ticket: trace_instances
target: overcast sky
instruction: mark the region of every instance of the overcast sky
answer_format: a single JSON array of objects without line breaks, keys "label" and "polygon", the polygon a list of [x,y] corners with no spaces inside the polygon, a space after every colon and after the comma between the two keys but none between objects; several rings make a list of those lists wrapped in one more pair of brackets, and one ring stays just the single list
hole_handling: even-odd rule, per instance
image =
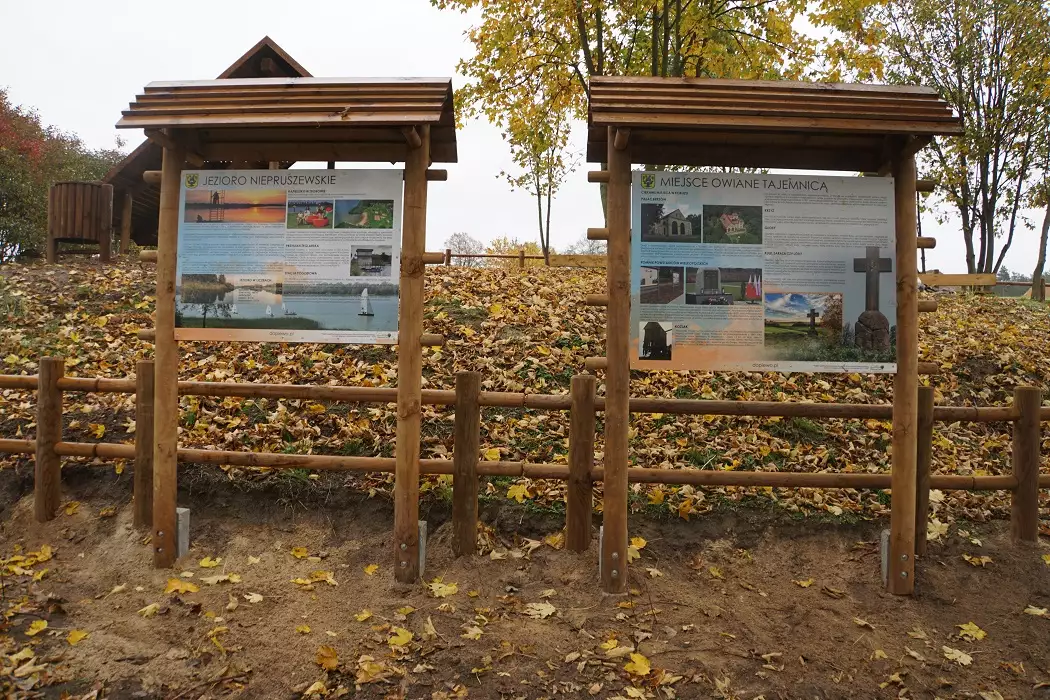
[{"label": "overcast sky", "polygon": [[[50,0],[45,4],[0,0],[0,26],[4,26],[0,50],[0,84],[8,88],[13,102],[37,108],[45,122],[77,133],[92,147],[112,146],[117,133],[113,126],[129,102],[152,80],[212,79],[267,34],[317,77],[367,76],[448,76],[458,88],[465,81],[454,73],[457,61],[472,51],[464,36],[472,16],[433,9],[427,0],[343,0],[327,2],[226,1],[175,5],[135,0]],[[484,122],[471,122],[458,134],[460,163],[449,165],[449,182],[432,184],[428,205],[428,250],[438,250],[451,232],[464,231],[484,242],[502,234],[524,240],[537,240],[535,200],[524,192],[513,192],[497,175],[513,167],[498,129]],[[552,211],[552,244],[562,248],[581,238],[587,227],[603,226],[597,185],[587,184],[584,164],[559,193]],[[958,226],[937,226],[929,215],[923,221],[924,234],[938,236],[938,248],[927,253],[928,269],[966,271]],[[1038,235],[1023,231],[1006,259],[1006,266],[1030,273],[1034,263]],[[585,132],[582,122],[574,131],[574,149],[583,152]],[[141,141],[141,132],[123,131],[130,149]]]}]

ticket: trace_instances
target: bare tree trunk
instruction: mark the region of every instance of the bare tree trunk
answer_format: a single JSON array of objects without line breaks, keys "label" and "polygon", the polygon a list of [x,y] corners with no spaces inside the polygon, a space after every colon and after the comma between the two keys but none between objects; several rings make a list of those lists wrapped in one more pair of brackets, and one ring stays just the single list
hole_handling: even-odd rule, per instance
[{"label": "bare tree trunk", "polygon": [[552,187],[548,185],[546,199],[546,230],[543,248],[544,261],[546,266],[550,267],[550,229],[551,213]]},{"label": "bare tree trunk", "polygon": [[1038,255],[1035,269],[1032,278],[1032,299],[1040,299],[1041,295],[1042,280],[1046,258],[1048,239],[1048,234],[1050,234],[1050,202],[1046,207],[1042,224]]},{"label": "bare tree trunk", "polygon": [[660,63],[659,58],[660,32],[660,15],[658,11],[658,5],[654,3],[652,14],[651,62],[651,75],[655,77],[659,76],[659,67]]},{"label": "bare tree trunk", "polygon": [[543,190],[539,171],[538,168],[534,174],[534,183],[537,206],[538,223],[540,244],[545,260],[548,256],[547,245],[544,234],[543,196]]}]

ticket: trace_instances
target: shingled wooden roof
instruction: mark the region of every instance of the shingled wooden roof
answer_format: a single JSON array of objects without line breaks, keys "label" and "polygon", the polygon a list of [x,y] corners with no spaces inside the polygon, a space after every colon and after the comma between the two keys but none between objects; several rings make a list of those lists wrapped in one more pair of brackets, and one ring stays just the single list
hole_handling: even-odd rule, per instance
[{"label": "shingled wooden roof", "polygon": [[[121,199],[127,194],[132,195],[132,239],[140,245],[153,245],[156,239],[159,210],[159,185],[143,182],[143,172],[160,169],[162,148],[154,142],[147,140],[141,144],[104,176],[103,181],[114,186],[114,226],[119,227]],[[263,77],[311,77],[309,72],[270,38],[265,36],[219,75],[220,79]],[[222,163],[213,163],[207,167],[227,167]],[[292,161],[283,161],[282,167],[290,166]],[[267,163],[259,161],[259,167],[266,167]]]},{"label": "shingled wooden roof", "polygon": [[935,136],[961,133],[960,121],[935,91],[926,87],[680,78],[593,77],[590,82],[590,108],[587,156],[589,162],[604,162],[607,158],[608,127],[629,129],[632,163],[702,166],[767,167],[861,171],[878,171],[892,154],[906,142],[926,143]]}]

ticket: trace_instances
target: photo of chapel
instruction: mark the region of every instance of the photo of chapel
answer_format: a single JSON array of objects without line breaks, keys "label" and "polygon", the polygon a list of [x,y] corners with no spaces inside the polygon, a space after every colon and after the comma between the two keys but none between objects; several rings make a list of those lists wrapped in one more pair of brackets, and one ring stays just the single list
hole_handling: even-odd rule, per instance
[{"label": "photo of chapel", "polygon": [[668,212],[663,203],[646,203],[641,205],[641,238],[643,242],[670,242],[697,243],[701,242],[701,223],[700,216],[688,213],[688,207],[678,207]]}]

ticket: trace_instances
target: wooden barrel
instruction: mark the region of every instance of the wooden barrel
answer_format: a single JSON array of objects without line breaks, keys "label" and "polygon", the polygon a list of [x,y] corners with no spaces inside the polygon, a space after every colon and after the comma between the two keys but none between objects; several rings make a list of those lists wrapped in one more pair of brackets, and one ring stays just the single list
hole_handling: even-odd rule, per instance
[{"label": "wooden barrel", "polygon": [[53,263],[57,257],[59,242],[99,244],[102,261],[109,261],[112,232],[113,186],[97,182],[60,182],[54,184],[49,191],[47,259]]}]

